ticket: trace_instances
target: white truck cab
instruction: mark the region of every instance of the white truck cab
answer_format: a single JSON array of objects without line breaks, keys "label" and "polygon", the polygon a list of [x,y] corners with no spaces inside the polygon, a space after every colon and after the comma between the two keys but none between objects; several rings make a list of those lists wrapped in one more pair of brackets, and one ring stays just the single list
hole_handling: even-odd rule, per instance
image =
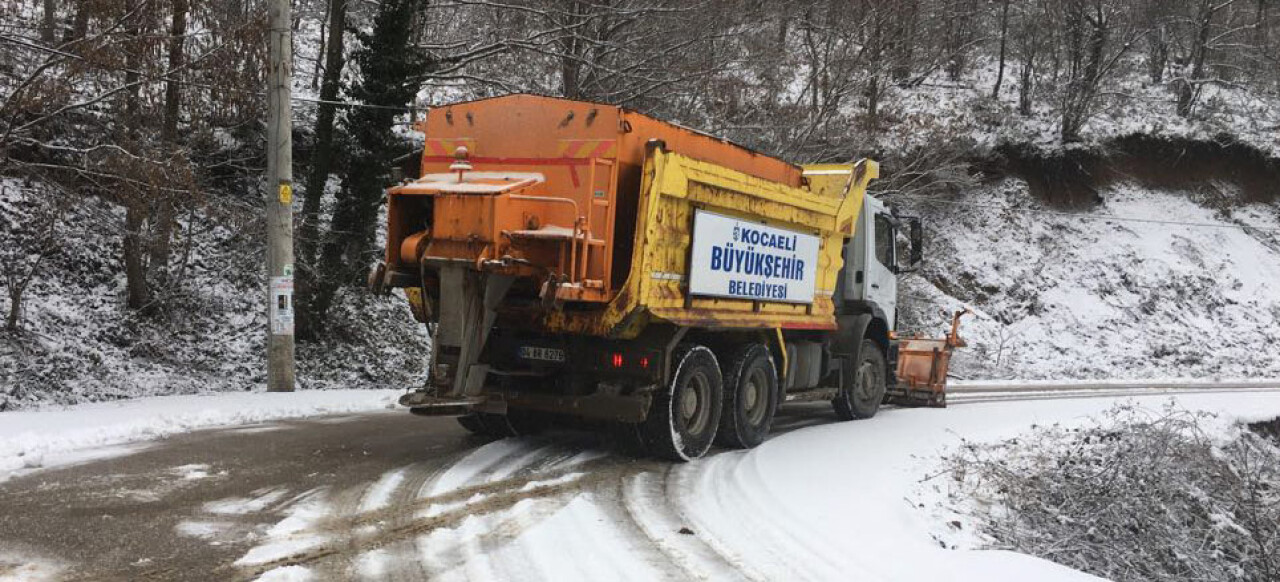
[{"label": "white truck cab", "polygon": [[[897,317],[897,275],[917,265],[922,257],[921,243],[922,235],[920,219],[912,217],[900,217],[881,201],[869,195],[864,197],[863,208],[859,215],[854,237],[846,244],[841,298],[848,313],[869,313],[882,320],[889,331],[895,329]],[[898,233],[905,228],[910,228],[911,250],[909,257],[899,257],[896,241]]]}]

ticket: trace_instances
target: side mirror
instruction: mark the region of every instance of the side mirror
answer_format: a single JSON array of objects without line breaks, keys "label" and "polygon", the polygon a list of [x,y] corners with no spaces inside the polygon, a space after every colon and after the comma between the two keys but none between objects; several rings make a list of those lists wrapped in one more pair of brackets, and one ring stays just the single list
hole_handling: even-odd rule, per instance
[{"label": "side mirror", "polygon": [[922,222],[919,217],[910,217],[909,220],[910,229],[909,236],[911,244],[910,257],[910,266],[915,267],[923,260],[923,231]]}]

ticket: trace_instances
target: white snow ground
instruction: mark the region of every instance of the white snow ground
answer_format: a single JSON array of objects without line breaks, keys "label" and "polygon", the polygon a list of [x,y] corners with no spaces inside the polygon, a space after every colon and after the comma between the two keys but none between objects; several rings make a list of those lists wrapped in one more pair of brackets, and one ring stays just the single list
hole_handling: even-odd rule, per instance
[{"label": "white snow ground", "polygon": [[[941,517],[942,485],[925,480],[937,472],[939,455],[963,440],[982,442],[1014,437],[1034,424],[1078,423],[1111,407],[1117,399],[1097,399],[957,405],[947,409],[890,410],[868,421],[822,425],[784,434],[747,453],[722,454],[677,470],[676,503],[699,534],[714,539],[755,579],[960,580],[1081,580],[1093,578],[1037,558],[1009,552],[975,549],[972,523],[955,534]],[[1280,412],[1280,394],[1179,396],[1181,406],[1254,419],[1273,417]],[[1134,400],[1156,408],[1169,398],[1147,397]]]},{"label": "white snow ground", "polygon": [[[388,572],[415,572],[443,580],[598,580],[602,579],[827,580],[1088,580],[1092,577],[1031,556],[981,548],[985,542],[972,518],[948,505],[949,483],[940,474],[942,456],[962,442],[992,442],[1013,437],[1039,424],[1082,425],[1117,402],[1131,400],[1154,410],[1174,399],[1182,407],[1219,413],[1222,427],[1235,419],[1251,421],[1280,416],[1280,392],[1251,392],[964,403],[962,399],[947,409],[887,409],[874,419],[848,423],[829,422],[825,404],[782,417],[780,434],[752,451],[726,451],[684,466],[633,462],[547,438],[506,439],[480,447],[430,481],[413,484],[404,467],[375,476],[345,509],[324,489],[306,491],[284,505],[279,523],[238,561],[246,565],[266,563],[328,544],[333,533],[317,525],[334,518],[371,516],[414,498],[421,510],[405,519],[437,520],[440,525],[402,543],[351,555],[350,576],[375,581]],[[31,456],[43,454],[42,465],[129,451],[102,445],[121,445],[205,427],[388,408],[393,391],[305,391],[292,394],[245,393],[149,398],[114,404],[89,404],[61,409],[0,413],[0,464],[10,476]],[[0,556],[0,579],[55,577],[60,565],[26,556]],[[253,498],[226,500],[206,510],[232,514],[257,511],[258,498],[280,501],[288,484],[263,490]],[[263,580],[302,580],[317,573],[304,563],[264,572]],[[216,541],[220,534],[192,523],[183,534]],[[360,528],[359,536],[378,536],[376,521]],[[198,479],[201,466],[183,466],[181,471]]]},{"label": "white snow ground", "polygon": [[[947,409],[887,409],[874,419],[850,423],[820,422],[829,415],[821,405],[814,408],[817,425],[781,433],[753,451],[724,452],[685,465],[636,467],[618,459],[573,478],[582,485],[558,495],[521,497],[517,490],[471,494],[514,473],[536,480],[541,472],[576,470],[565,451],[541,439],[505,439],[475,450],[436,481],[406,492],[420,504],[442,494],[463,498],[437,512],[426,511],[419,519],[458,515],[400,545],[379,546],[350,557],[352,577],[375,580],[394,570],[438,580],[685,580],[999,580],[1078,581],[1096,578],[1035,557],[1001,550],[984,550],[974,522],[947,505],[947,482],[939,477],[942,455],[962,442],[990,442],[1015,436],[1038,424],[1082,424],[1120,401],[1131,400],[1154,411],[1174,399],[1184,408],[1220,413],[1224,425],[1233,419],[1256,420],[1280,416],[1280,392],[1244,393],[957,404]],[[247,561],[307,532],[286,528],[291,538],[269,539],[241,559]],[[372,477],[368,488],[380,498],[393,473]],[[509,504],[492,503],[499,495],[511,498]]]},{"label": "white snow ground", "polygon": [[35,554],[23,552],[6,551],[0,553],[0,582],[53,582],[59,579],[66,565]]},{"label": "white snow ground", "polygon": [[342,413],[352,413],[392,408],[400,392],[395,390],[318,390],[288,393],[243,392],[142,398],[128,401],[84,404],[66,407],[0,412],[0,482],[19,474],[46,467],[65,465],[131,452],[147,441],[197,429],[258,423],[273,420]]}]

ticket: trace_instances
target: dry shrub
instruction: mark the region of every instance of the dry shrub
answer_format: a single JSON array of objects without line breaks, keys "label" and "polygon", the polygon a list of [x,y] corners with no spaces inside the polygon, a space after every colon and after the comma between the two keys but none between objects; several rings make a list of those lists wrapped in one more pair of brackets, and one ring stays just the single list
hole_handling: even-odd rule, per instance
[{"label": "dry shrub", "polygon": [[1180,580],[1268,582],[1280,579],[1280,449],[1274,439],[1239,425],[1226,437],[1205,431],[1212,415],[1180,409],[1172,402],[1157,412],[1131,404],[1117,405],[1092,426],[1078,428],[1038,427],[1028,436],[993,445],[966,444],[948,460],[951,474],[975,505],[989,535],[1003,548],[1038,556],[1084,571],[1118,581],[1155,581]]}]

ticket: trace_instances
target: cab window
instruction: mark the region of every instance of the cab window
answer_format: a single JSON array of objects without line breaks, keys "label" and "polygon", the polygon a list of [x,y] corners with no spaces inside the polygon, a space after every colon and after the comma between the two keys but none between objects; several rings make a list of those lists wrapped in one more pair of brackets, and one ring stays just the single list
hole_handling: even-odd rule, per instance
[{"label": "cab window", "polygon": [[877,261],[883,265],[890,268],[894,267],[894,227],[886,215],[877,214],[874,223],[874,242],[875,246],[874,250]]}]

